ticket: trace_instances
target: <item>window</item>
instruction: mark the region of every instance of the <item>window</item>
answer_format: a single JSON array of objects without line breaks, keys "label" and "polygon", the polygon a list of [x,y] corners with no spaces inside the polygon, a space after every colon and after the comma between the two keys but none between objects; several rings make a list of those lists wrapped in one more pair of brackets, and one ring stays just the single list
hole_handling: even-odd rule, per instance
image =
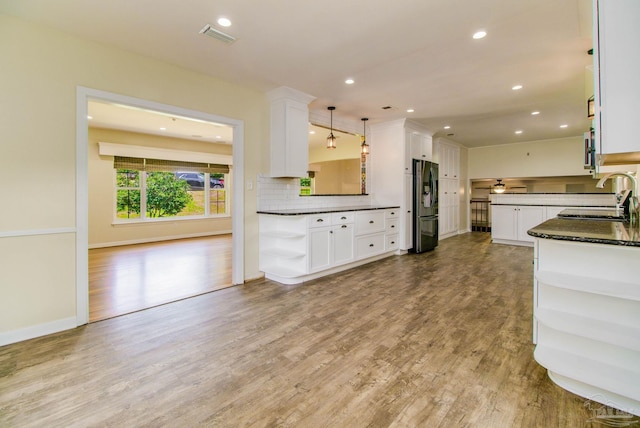
[{"label": "window", "polygon": [[229,183],[228,177],[229,167],[225,165],[205,164],[180,161],[162,161],[151,159],[127,158],[114,156],[114,167],[116,178],[116,221],[137,220],[153,221],[162,218],[183,218],[229,216],[230,212],[225,183]]}]

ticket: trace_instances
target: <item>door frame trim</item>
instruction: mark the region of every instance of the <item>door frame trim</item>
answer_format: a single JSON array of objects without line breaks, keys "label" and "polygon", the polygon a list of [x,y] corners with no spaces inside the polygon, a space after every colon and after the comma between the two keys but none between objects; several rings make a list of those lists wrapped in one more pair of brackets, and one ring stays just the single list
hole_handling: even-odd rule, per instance
[{"label": "door frame trim", "polygon": [[76,325],[87,324],[89,319],[88,251],[89,188],[88,183],[88,100],[98,100],[128,105],[151,110],[225,124],[233,128],[232,155],[233,159],[231,196],[232,222],[232,281],[234,285],[244,283],[244,141],[244,121],[137,98],[80,86],[76,90]]}]

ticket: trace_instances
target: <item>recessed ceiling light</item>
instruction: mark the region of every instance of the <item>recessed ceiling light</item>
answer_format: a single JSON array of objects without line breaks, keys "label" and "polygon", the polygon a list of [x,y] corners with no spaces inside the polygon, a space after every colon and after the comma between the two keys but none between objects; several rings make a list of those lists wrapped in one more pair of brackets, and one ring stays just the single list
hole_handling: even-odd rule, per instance
[{"label": "recessed ceiling light", "polygon": [[541,113],[538,111],[534,111],[530,114],[533,115],[538,115]]},{"label": "recessed ceiling light", "polygon": [[443,127],[445,128],[443,129],[449,129],[452,127],[448,125],[447,125]]},{"label": "recessed ceiling light", "polygon": [[412,113],[416,110],[409,108],[411,109],[407,109],[406,112],[408,113]]},{"label": "recessed ceiling light", "polygon": [[309,134],[315,134],[315,132],[316,131],[313,130],[309,131]]},{"label": "recessed ceiling light", "polygon": [[487,34],[486,32],[481,30],[482,31],[478,31],[472,35],[473,39],[480,39],[484,38]]},{"label": "recessed ceiling light", "polygon": [[515,134],[521,134],[524,132],[521,130],[517,130],[516,129]]},{"label": "recessed ceiling light", "polygon": [[518,84],[518,85],[513,86],[512,89],[513,90],[519,90],[523,88],[523,85]]},{"label": "recessed ceiling light", "polygon": [[165,131],[166,129],[166,127],[161,127],[160,129],[161,131]]},{"label": "recessed ceiling light", "polygon": [[231,21],[228,18],[224,17],[220,17],[217,21],[218,24],[224,27],[228,27],[232,25]]},{"label": "recessed ceiling light", "polygon": [[218,135],[214,138],[218,139],[222,139],[222,136]]},{"label": "recessed ceiling light", "polygon": [[569,126],[567,124],[564,124],[560,125],[560,128],[566,128]]},{"label": "recessed ceiling light", "polygon": [[93,117],[89,115],[87,117],[88,121],[89,120],[93,119]]},{"label": "recessed ceiling light", "polygon": [[349,85],[354,84],[355,81],[353,80],[355,79],[349,78],[345,80],[345,83]]}]

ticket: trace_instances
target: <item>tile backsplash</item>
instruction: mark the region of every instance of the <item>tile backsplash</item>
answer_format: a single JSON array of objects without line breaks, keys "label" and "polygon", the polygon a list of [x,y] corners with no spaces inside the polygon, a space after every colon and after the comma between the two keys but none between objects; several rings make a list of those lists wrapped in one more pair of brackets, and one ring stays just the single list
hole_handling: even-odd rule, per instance
[{"label": "tile backsplash", "polygon": [[258,175],[257,182],[257,206],[259,211],[264,210],[276,210],[300,208],[325,208],[366,206],[371,205],[371,195],[322,196],[300,196],[300,187],[298,178],[274,178],[261,175]]}]

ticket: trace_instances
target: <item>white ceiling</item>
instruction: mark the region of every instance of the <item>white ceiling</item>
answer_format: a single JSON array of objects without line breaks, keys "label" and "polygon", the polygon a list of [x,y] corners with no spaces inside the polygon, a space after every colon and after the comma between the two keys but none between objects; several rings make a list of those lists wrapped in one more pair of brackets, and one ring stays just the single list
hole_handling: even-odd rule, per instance
[{"label": "white ceiling", "polygon": [[[108,0],[0,0],[0,11],[87,38],[158,59],[262,91],[285,85],[317,97],[309,109],[326,111],[327,105],[337,106],[333,117],[353,118],[370,117],[370,124],[407,116],[422,123],[440,136],[454,134],[448,138],[470,147],[576,136],[589,129],[585,101],[586,69],[591,63],[591,0],[405,0],[393,2],[386,0],[263,1],[235,0]],[[238,39],[228,45],[198,33],[208,22],[215,27],[219,16],[229,17],[234,25],[224,30]],[[470,35],[482,28],[489,34],[483,39],[474,41]],[[352,86],[343,83],[348,76],[356,80]],[[519,91],[510,90],[515,83],[525,86]],[[530,116],[535,109],[541,112],[539,116]]]}]

